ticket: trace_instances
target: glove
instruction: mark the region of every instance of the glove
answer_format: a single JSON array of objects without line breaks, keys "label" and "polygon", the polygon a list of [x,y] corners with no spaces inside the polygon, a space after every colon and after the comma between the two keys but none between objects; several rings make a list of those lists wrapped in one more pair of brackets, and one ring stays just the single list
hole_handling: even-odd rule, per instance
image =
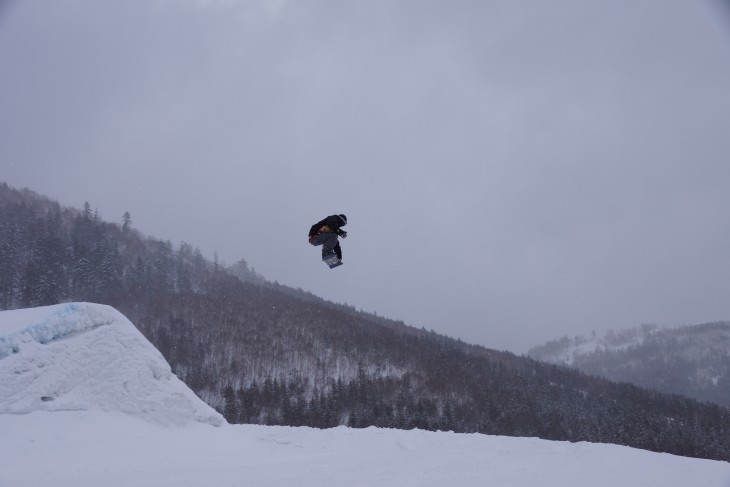
[{"label": "glove", "polygon": [[341,229],[338,233],[339,237],[343,238],[343,239],[347,237],[347,232],[342,230]]}]

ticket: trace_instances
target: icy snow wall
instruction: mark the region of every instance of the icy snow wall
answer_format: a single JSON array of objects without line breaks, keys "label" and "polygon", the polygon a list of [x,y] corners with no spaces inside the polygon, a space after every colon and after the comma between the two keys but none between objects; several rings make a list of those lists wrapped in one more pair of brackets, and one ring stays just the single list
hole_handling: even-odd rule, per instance
[{"label": "icy snow wall", "polygon": [[85,410],[119,411],[165,425],[182,425],[195,421],[218,426],[226,422],[222,416],[199,398],[173,374],[166,360],[126,317],[110,306],[87,303],[70,303],[51,306],[0,312],[0,413],[24,414],[34,411]]}]

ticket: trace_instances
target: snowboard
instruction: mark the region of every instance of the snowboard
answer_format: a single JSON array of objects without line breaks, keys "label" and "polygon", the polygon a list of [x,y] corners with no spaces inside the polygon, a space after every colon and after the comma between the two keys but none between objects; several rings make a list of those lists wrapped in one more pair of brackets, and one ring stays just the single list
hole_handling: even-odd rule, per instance
[{"label": "snowboard", "polygon": [[330,269],[343,265],[343,263],[337,256],[334,252],[332,253],[327,255],[322,258],[323,262],[328,265]]}]

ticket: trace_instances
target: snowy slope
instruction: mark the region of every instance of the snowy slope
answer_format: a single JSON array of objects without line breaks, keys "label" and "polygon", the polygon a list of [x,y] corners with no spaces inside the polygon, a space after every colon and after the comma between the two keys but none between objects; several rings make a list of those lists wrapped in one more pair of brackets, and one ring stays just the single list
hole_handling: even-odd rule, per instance
[{"label": "snowy slope", "polygon": [[0,487],[35,487],[43,484],[58,487],[189,487],[393,486],[606,487],[684,487],[689,486],[730,487],[730,463],[695,459],[602,444],[555,442],[529,438],[512,438],[471,434],[375,429],[355,430],[342,427],[326,430],[303,428],[228,425],[172,374],[164,360],[127,319],[110,307],[80,303],[0,313]]},{"label": "snowy slope", "polygon": [[498,437],[473,434],[375,429],[354,430],[342,427],[326,430],[299,428],[229,425],[217,428],[195,422],[183,427],[165,427],[127,415],[95,412],[39,412],[26,415],[0,415],[0,485],[18,487],[49,485],[56,487],[179,487],[183,486],[224,487],[392,486],[396,487],[463,486],[526,487],[730,487],[730,463],[693,459],[604,444],[554,442],[529,438]]},{"label": "snowy slope", "polygon": [[565,337],[534,348],[529,351],[528,355],[536,359],[557,364],[574,365],[576,361],[583,357],[600,352],[609,351],[613,352],[622,351],[641,346],[647,339],[661,331],[658,326],[650,325],[645,325],[639,328],[624,330],[617,332],[611,330],[603,336],[595,336],[590,337],[578,336],[571,338]]},{"label": "snowy slope", "polygon": [[28,413],[34,411],[90,410],[119,411],[164,424],[182,424],[192,421],[200,421],[217,425],[225,422],[220,415],[201,400],[173,374],[163,357],[123,315],[111,307],[87,303],[66,304],[22,310],[0,312],[0,413]]}]

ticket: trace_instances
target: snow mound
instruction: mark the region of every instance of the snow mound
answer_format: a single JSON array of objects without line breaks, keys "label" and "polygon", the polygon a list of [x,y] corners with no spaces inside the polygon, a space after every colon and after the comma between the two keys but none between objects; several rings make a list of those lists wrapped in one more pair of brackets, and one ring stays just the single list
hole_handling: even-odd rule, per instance
[{"label": "snow mound", "polygon": [[199,398],[173,374],[165,359],[125,316],[110,306],[87,303],[70,303],[36,308],[0,312],[0,413],[26,414],[35,411],[90,410],[119,411],[165,425],[183,425],[194,421],[216,425],[225,423],[223,417]]}]

